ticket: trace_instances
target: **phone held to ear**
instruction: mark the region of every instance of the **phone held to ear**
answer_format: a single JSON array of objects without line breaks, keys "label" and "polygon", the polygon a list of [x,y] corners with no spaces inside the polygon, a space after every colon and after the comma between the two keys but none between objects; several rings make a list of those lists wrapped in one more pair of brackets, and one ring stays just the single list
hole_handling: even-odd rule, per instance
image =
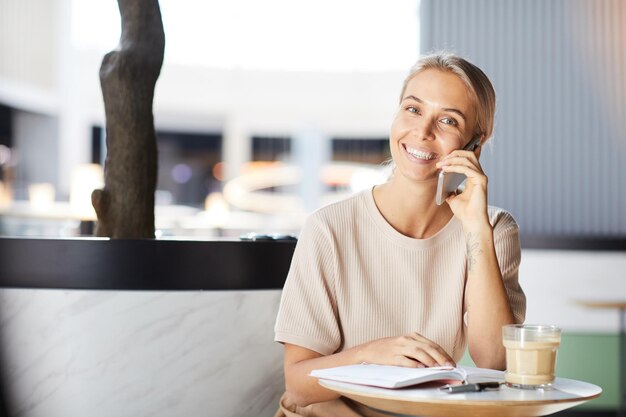
[{"label": "phone held to ear", "polygon": [[[435,199],[436,204],[439,205],[443,204],[449,195],[456,192],[460,185],[466,180],[466,176],[460,173],[440,171],[438,178],[437,189]],[[462,150],[473,151],[480,145],[480,137],[474,137]]]}]

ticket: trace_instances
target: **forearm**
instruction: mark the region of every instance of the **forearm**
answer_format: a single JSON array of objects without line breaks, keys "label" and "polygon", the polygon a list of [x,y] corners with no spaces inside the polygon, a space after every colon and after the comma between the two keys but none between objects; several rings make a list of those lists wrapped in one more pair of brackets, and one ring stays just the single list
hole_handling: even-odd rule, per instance
[{"label": "forearm", "polygon": [[466,286],[466,306],[468,313],[468,340],[470,354],[477,366],[503,370],[505,366],[505,351],[502,345],[501,336],[502,325],[514,323],[514,318],[503,281],[496,254],[493,238],[493,230],[487,221],[465,228],[468,264],[468,280]]},{"label": "forearm", "polygon": [[[315,369],[320,369],[359,363],[357,347],[342,352],[326,356],[321,356],[299,360],[293,362],[293,355],[290,355],[286,348],[285,363],[285,375],[286,389],[291,399],[302,407],[310,404],[332,400],[340,396],[337,392],[325,389],[318,382],[317,378],[309,376],[310,372]],[[295,355],[301,353],[299,348]]]},{"label": "forearm", "polygon": [[287,391],[290,398],[300,406],[331,400],[340,396],[336,392],[327,390],[321,387],[315,378],[308,376],[312,370],[367,362],[377,364],[409,367],[440,366],[454,366],[454,361],[440,345],[416,332],[412,332],[405,335],[376,339],[332,355],[323,356],[316,352],[296,345],[285,344],[285,375]]}]

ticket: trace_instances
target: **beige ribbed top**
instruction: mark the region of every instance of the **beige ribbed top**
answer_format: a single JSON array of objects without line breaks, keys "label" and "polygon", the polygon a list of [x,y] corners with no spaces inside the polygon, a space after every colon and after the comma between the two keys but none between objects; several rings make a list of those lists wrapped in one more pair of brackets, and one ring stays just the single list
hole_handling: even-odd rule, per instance
[{"label": "beige ribbed top", "polygon": [[[415,331],[437,343],[457,361],[463,356],[466,345],[464,319],[464,293],[466,278],[466,244],[461,223],[454,217],[438,234],[426,239],[414,239],[403,235],[394,229],[379,212],[370,189],[320,209],[307,218],[299,237],[283,292],[275,328],[275,341],[293,344],[327,355],[379,338],[403,335]],[[525,297],[518,283],[518,268],[520,261],[520,248],[517,224],[509,212],[490,206],[488,212],[494,231],[494,243],[505,286],[516,321],[523,322],[525,314]]]},{"label": "beige ribbed top", "polygon": [[[466,245],[461,223],[454,217],[438,234],[426,239],[413,239],[399,233],[385,220],[376,207],[371,190],[367,190],[340,202],[321,208],[308,218],[301,232],[284,289],[275,329],[275,340],[297,345],[328,355],[374,339],[400,335],[415,331],[439,344],[457,361],[462,357],[466,344],[463,322],[466,269]],[[494,228],[494,240],[497,256],[516,321],[523,322],[525,311],[525,297],[518,283],[518,268],[520,261],[520,249],[517,224],[507,211],[489,206],[490,221]]]}]

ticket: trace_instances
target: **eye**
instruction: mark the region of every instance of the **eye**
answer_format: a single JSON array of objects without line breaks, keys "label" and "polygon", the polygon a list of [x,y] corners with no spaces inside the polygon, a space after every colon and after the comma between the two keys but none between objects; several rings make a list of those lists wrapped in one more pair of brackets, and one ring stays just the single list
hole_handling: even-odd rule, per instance
[{"label": "eye", "polygon": [[409,112],[415,114],[419,114],[419,109],[413,106],[409,106],[405,109]]},{"label": "eye", "polygon": [[445,124],[451,126],[458,126],[458,122],[455,119],[446,117],[446,118],[441,119],[440,121]]}]

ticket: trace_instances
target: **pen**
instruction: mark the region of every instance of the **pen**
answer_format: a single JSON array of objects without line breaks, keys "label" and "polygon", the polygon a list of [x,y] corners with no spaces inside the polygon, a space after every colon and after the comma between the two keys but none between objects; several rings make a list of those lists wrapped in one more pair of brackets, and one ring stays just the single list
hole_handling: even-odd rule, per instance
[{"label": "pen", "polygon": [[500,382],[482,382],[480,383],[474,383],[455,385],[446,385],[440,388],[441,390],[445,391],[450,394],[455,393],[475,392],[479,392],[488,389],[498,389],[500,385]]}]

